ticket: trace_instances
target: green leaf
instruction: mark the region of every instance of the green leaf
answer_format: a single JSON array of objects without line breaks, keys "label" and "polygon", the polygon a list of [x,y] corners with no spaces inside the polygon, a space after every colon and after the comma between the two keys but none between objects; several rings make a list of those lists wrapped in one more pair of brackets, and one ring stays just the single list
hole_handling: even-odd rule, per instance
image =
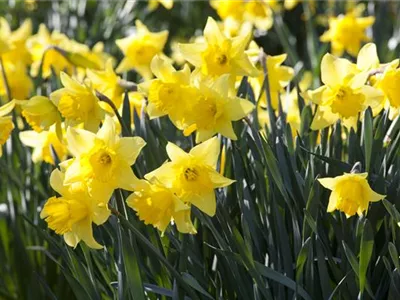
[{"label": "green leaf", "polygon": [[368,266],[370,262],[374,244],[374,236],[370,222],[366,219],[365,221],[362,234],[360,249],[359,260],[359,273],[360,287],[361,293],[363,293],[367,279],[366,276]]},{"label": "green leaf", "polygon": [[370,107],[365,111],[364,116],[364,121],[362,127],[363,145],[365,156],[365,168],[368,173],[370,169],[372,151],[373,141],[373,128],[372,115],[372,111]]}]

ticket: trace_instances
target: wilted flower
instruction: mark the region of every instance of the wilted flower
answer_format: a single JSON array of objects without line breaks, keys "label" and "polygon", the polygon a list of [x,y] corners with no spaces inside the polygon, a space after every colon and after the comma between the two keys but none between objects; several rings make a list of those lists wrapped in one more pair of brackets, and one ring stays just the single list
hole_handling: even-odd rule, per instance
[{"label": "wilted flower", "polygon": [[324,187],[332,191],[329,201],[327,212],[331,212],[336,209],[345,213],[347,218],[357,213],[360,216],[367,210],[370,202],[376,202],[381,200],[386,196],[374,192],[369,185],[367,179],[368,173],[356,174],[351,174],[345,173],[344,175],[333,178],[322,178],[318,180]]},{"label": "wilted flower", "polygon": [[164,164],[144,177],[148,180],[156,180],[162,183],[166,187],[173,190],[176,195],[186,203],[193,204],[208,215],[213,216],[216,210],[215,188],[225,187],[233,183],[234,181],[224,177],[215,170],[220,152],[220,141],[215,137],[202,143],[191,149],[189,153],[184,151],[173,143],[168,143],[166,150],[171,161]]},{"label": "wilted flower", "polygon": [[121,39],[115,41],[117,45],[123,53],[125,57],[118,66],[116,71],[119,73],[133,69],[135,69],[140,75],[146,79],[151,79],[152,75],[150,68],[150,64],[154,56],[161,53],[166,43],[168,36],[168,31],[163,31],[155,33],[149,31],[147,27],[143,23],[136,19],[136,33],[128,37]]}]

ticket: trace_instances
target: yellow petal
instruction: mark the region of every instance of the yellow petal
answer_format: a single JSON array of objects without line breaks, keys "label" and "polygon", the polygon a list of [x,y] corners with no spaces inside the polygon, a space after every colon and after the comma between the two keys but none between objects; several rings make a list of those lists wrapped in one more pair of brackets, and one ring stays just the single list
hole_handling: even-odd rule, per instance
[{"label": "yellow petal", "polygon": [[67,130],[67,134],[66,135],[68,147],[69,150],[73,156],[78,157],[82,154],[90,151],[92,148],[94,144],[96,137],[96,135],[91,132],[85,130],[72,128],[73,127],[69,127]]},{"label": "yellow petal", "polygon": [[335,123],[339,118],[338,114],[333,114],[329,109],[325,109],[320,106],[319,106],[314,117],[311,127],[312,130],[319,130],[329,126]]},{"label": "yellow petal", "polygon": [[199,68],[202,64],[202,61],[201,54],[207,47],[207,45],[203,43],[196,43],[194,44],[178,44],[178,48],[183,57],[190,63],[195,66]]},{"label": "yellow petal", "polygon": [[205,164],[210,166],[215,169],[217,164],[220,152],[220,140],[216,137],[214,137],[198,145],[191,149],[190,154],[198,158]]},{"label": "yellow petal", "polygon": [[209,173],[209,177],[215,188],[219,188],[228,186],[235,182],[235,180],[232,180],[221,175],[221,174],[214,170],[210,170]]},{"label": "yellow petal", "polygon": [[97,249],[101,249],[104,247],[103,246],[96,242],[96,241],[93,236],[92,223],[90,219],[86,218],[85,219],[73,225],[73,230],[79,238],[87,244],[90,248]]},{"label": "yellow petal", "polygon": [[188,158],[188,154],[179,147],[176,145],[170,142],[169,142],[166,147],[166,150],[169,157],[172,162],[182,160]]},{"label": "yellow petal", "polygon": [[174,177],[170,175],[175,173],[175,171],[171,162],[167,162],[155,170],[145,175],[144,178],[150,182],[155,180],[160,182],[168,188],[171,188],[174,180]]},{"label": "yellow petal", "polygon": [[323,83],[331,87],[335,87],[342,84],[344,79],[350,72],[354,70],[355,66],[351,64],[351,62],[345,59],[338,58],[328,53],[324,55],[321,64],[321,78]]},{"label": "yellow petal", "polygon": [[332,212],[336,209],[337,199],[336,193],[332,192],[330,196],[328,205],[327,210],[327,212]]},{"label": "yellow petal", "polygon": [[204,36],[208,44],[218,45],[219,44],[224,40],[226,39],[222,33],[218,25],[215,20],[211,17],[208,17],[206,25],[204,29]]},{"label": "yellow petal", "polygon": [[74,233],[72,232],[68,232],[64,234],[64,240],[68,246],[75,248],[76,248],[81,239]]},{"label": "yellow petal", "polygon": [[186,199],[185,200],[191,203],[197,207],[199,209],[211,217],[215,215],[216,209],[216,201],[214,189],[213,191],[207,192],[201,195],[192,195]]},{"label": "yellow petal", "polygon": [[8,114],[14,109],[15,105],[15,100],[13,100],[9,102],[0,107],[0,117],[2,117]]},{"label": "yellow petal", "polygon": [[174,216],[174,221],[176,225],[179,232],[184,233],[194,234],[197,232],[190,218],[190,209],[188,210],[183,210],[175,213]]},{"label": "yellow petal", "polygon": [[97,137],[98,138],[104,141],[107,146],[112,147],[115,145],[117,136],[115,123],[112,117],[111,117],[107,115],[102,126],[99,130],[96,135]]},{"label": "yellow petal", "polygon": [[377,52],[376,45],[372,43],[367,43],[369,44],[364,45],[359,52],[357,58],[357,68],[363,71],[368,71],[374,68],[378,68],[380,63],[379,60]]},{"label": "yellow petal", "polygon": [[337,180],[334,178],[319,178],[318,180],[322,186],[323,186],[328,189],[333,190],[336,184]]},{"label": "yellow petal", "polygon": [[230,109],[226,110],[229,115],[229,119],[235,121],[243,119],[243,118],[249,114],[255,109],[255,105],[251,102],[240,98],[237,98],[232,100],[229,104]]},{"label": "yellow petal", "polygon": [[153,73],[155,76],[163,81],[167,81],[170,79],[172,74],[176,71],[172,65],[171,63],[164,59],[163,59],[158,55],[157,55],[152,59],[151,64],[151,69]]},{"label": "yellow petal", "polygon": [[146,142],[140,137],[124,137],[126,138],[121,138],[118,143],[116,149],[117,154],[121,159],[125,161],[130,165],[134,164],[142,149],[146,144]]}]

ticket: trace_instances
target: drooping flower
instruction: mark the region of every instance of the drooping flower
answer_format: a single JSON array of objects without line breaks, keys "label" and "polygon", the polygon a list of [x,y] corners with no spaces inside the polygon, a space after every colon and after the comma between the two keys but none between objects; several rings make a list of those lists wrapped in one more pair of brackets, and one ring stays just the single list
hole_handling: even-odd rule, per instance
[{"label": "drooping flower", "polygon": [[173,143],[168,143],[166,150],[171,161],[164,164],[160,167],[144,177],[149,181],[156,180],[160,182],[166,187],[172,190],[184,203],[193,204],[208,215],[213,216],[216,210],[216,201],[214,189],[227,186],[235,182],[219,174],[216,170],[217,163],[220,152],[220,142],[218,138],[214,137],[192,148],[189,153],[184,151]]},{"label": "drooping flower", "polygon": [[323,42],[331,42],[332,53],[337,56],[341,56],[344,51],[353,56],[357,56],[363,42],[367,42],[371,39],[366,34],[366,29],[370,27],[374,23],[375,19],[374,17],[360,17],[360,10],[352,10],[344,15],[340,15],[337,17],[329,17],[329,29],[319,38]]},{"label": "drooping flower", "polygon": [[48,130],[50,126],[56,123],[61,121],[59,113],[56,106],[52,103],[50,99],[44,96],[35,96],[28,100],[17,100],[16,104],[21,106],[22,112],[20,112],[32,129],[39,133],[44,130]]},{"label": "drooping flower", "polygon": [[145,143],[143,139],[139,137],[125,137],[121,138],[117,135],[115,123],[111,117],[107,116],[100,130],[95,134],[89,131],[69,127],[67,130],[67,142],[69,151],[75,158],[72,164],[67,168],[65,178],[67,183],[71,183],[79,181],[89,181],[94,180],[99,181],[106,186],[114,188],[120,188],[128,190],[132,190],[138,181],[131,168],[139,154]]},{"label": "drooping flower", "polygon": [[184,122],[185,112],[187,110],[186,103],[190,97],[188,94],[190,91],[190,68],[186,65],[181,71],[176,71],[170,62],[159,56],[155,56],[151,63],[151,69],[157,78],[146,82],[139,85],[139,89],[148,96],[147,112],[151,119],[160,117],[168,114],[173,122],[181,129]]},{"label": "drooping flower", "polygon": [[0,107],[0,158],[2,155],[2,147],[8,139],[9,138],[11,133],[14,128],[14,125],[11,116],[7,116],[13,109],[15,105],[15,101],[11,101],[6,104]]},{"label": "drooping flower", "polygon": [[50,164],[54,165],[55,163],[54,157],[52,153],[54,149],[54,152],[60,161],[66,160],[67,156],[67,148],[63,141],[60,141],[57,135],[55,125],[52,125],[48,131],[41,131],[40,133],[35,131],[26,131],[20,132],[19,137],[22,143],[27,146],[34,148],[32,155],[32,162],[37,163],[44,161]]},{"label": "drooping flower", "polygon": [[151,224],[162,232],[164,232],[172,220],[176,225],[179,232],[186,233],[197,233],[190,219],[190,205],[185,204],[171,189],[165,187],[161,184],[156,182],[152,183],[145,181],[143,181],[142,187],[129,196],[127,200],[128,206],[135,210],[140,220],[144,221],[147,224]]},{"label": "drooping flower", "polygon": [[[268,79],[271,102],[273,109],[278,109],[279,95],[292,79],[294,75],[294,71],[292,67],[282,66],[282,63],[287,59],[287,54],[282,54],[275,56],[266,55],[266,62],[268,75]],[[260,103],[265,106],[267,102],[267,98],[265,88],[263,85],[265,77],[262,71],[257,78],[250,78],[249,81],[252,86],[253,86],[256,98],[261,97]]]},{"label": "drooping flower", "polygon": [[333,178],[324,178],[318,179],[322,186],[332,191],[329,201],[327,212],[332,212],[336,209],[345,213],[347,218],[357,214],[360,216],[367,210],[370,202],[376,202],[382,200],[386,196],[377,193],[372,190],[367,180],[368,173],[356,174],[351,174],[345,173],[344,175]]},{"label": "drooping flower", "polygon": [[232,38],[228,38],[222,33],[215,20],[209,17],[204,30],[204,35],[205,41],[202,43],[184,44],[180,44],[179,48],[185,59],[195,66],[200,69],[202,75],[216,77],[225,74],[230,74],[233,76],[257,76],[259,72],[251,62],[245,52],[245,50],[249,43],[251,38],[251,30],[248,30],[245,34]]},{"label": "drooping flower", "polygon": [[50,183],[52,187],[62,197],[52,197],[48,199],[41,212],[40,217],[46,221],[49,228],[53,230],[58,234],[63,235],[66,243],[70,246],[75,248],[82,239],[89,247],[96,249],[102,249],[101,245],[97,243],[93,236],[92,223],[100,225],[106,222],[110,215],[107,205],[112,193],[112,189],[106,189],[98,182],[93,182],[90,191],[86,185],[82,182],[66,185],[64,181],[65,174],[56,168],[52,173],[50,179]]},{"label": "drooping flower", "polygon": [[99,100],[95,95],[91,88],[84,84],[83,85],[62,71],[60,75],[61,82],[64,87],[50,94],[50,99],[57,107],[61,114],[65,119],[67,126],[75,126],[79,124],[84,124],[84,128],[93,132],[96,132],[104,116],[104,112],[99,104]]},{"label": "drooping flower", "polygon": [[146,79],[151,79],[152,75],[150,68],[150,64],[154,56],[158,54],[161,54],[168,38],[168,31],[163,31],[154,33],[149,31],[147,27],[143,23],[136,19],[136,33],[128,37],[121,39],[115,41],[117,45],[123,53],[125,57],[118,66],[116,71],[119,73],[134,69],[143,77]]},{"label": "drooping flower", "polygon": [[373,109],[381,103],[383,99],[383,93],[377,89],[367,85],[368,72],[359,72],[358,67],[345,59],[335,57],[327,53],[323,58],[321,64],[321,73],[322,81],[325,85],[315,90],[304,94],[306,98],[319,105],[312,123],[310,127],[314,130],[321,129],[333,124],[340,119],[347,128],[356,128],[359,114],[363,112],[369,107]]},{"label": "drooping flower", "polygon": [[229,75],[224,75],[213,81],[199,81],[198,88],[192,98],[192,102],[187,113],[187,124],[191,124],[183,130],[185,135],[189,135],[196,130],[196,143],[202,142],[210,138],[217,133],[234,140],[238,139],[233,129],[232,122],[242,119],[250,113],[256,107],[250,101],[237,97],[235,89],[229,78]]}]

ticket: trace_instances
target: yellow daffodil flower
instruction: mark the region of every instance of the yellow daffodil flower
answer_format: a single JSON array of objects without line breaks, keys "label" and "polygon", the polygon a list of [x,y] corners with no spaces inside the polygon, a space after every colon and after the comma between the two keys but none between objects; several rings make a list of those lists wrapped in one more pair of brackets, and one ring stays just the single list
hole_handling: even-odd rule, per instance
[{"label": "yellow daffodil flower", "polygon": [[123,53],[125,57],[118,66],[116,71],[119,73],[134,69],[145,79],[152,79],[152,74],[150,68],[150,64],[154,56],[158,54],[161,54],[168,38],[168,31],[163,31],[155,33],[149,31],[147,27],[137,19],[136,24],[136,32],[134,35],[121,39],[115,41],[117,45]]},{"label": "yellow daffodil flower", "polygon": [[111,117],[107,116],[100,130],[95,134],[89,131],[69,127],[66,134],[68,147],[71,154],[76,158],[66,171],[66,184],[83,180],[89,182],[93,179],[102,182],[105,186],[109,186],[113,188],[120,188],[128,190],[132,190],[138,181],[131,168],[139,154],[145,143],[143,139],[139,137],[125,137],[121,138],[117,135],[115,123]]},{"label": "yellow daffodil flower", "polygon": [[99,103],[99,99],[95,96],[93,90],[84,84],[82,84],[65,73],[61,71],[60,78],[64,87],[50,94],[50,99],[57,107],[63,117],[65,118],[67,126],[74,126],[84,123],[84,128],[93,132],[97,131],[100,123],[104,116],[104,112]]},{"label": "yellow daffodil flower", "polygon": [[196,130],[196,143],[202,142],[210,138],[217,133],[234,140],[238,139],[232,127],[232,121],[238,121],[248,115],[256,107],[250,101],[237,97],[235,89],[228,75],[224,75],[212,81],[202,81],[198,83],[198,89],[192,97],[192,101],[187,112],[187,124],[191,124],[183,130],[185,135],[189,135]]},{"label": "yellow daffodil flower", "polygon": [[35,96],[28,100],[20,100],[16,101],[16,104],[20,105],[22,110],[21,114],[32,128],[35,131],[39,133],[44,130],[48,130],[50,126],[56,123],[61,121],[59,113],[56,106],[54,105],[48,97],[40,96]]},{"label": "yellow daffodil flower", "polygon": [[291,10],[293,9],[299,4],[300,0],[284,0],[284,8],[287,10]]},{"label": "yellow daffodil flower", "polygon": [[224,20],[230,18],[235,20],[240,23],[244,21],[251,22],[258,29],[263,30],[267,30],[271,28],[273,24],[273,9],[278,8],[278,1],[274,0],[254,0],[250,1],[242,0],[235,1],[229,0],[212,0],[210,3],[212,7],[216,10],[220,18]]},{"label": "yellow daffodil flower", "polygon": [[[108,60],[105,70],[95,70],[87,69],[87,76],[91,83],[93,88],[108,97],[115,105],[118,109],[121,107],[123,98],[124,90],[119,84],[119,80],[121,79],[114,71],[112,63],[112,60]],[[110,107],[107,104],[102,107],[106,110],[111,113],[112,111]]]},{"label": "yellow daffodil flower", "polygon": [[152,11],[156,10],[159,6],[160,4],[164,7],[169,10],[172,9],[174,2],[173,4],[173,0],[149,0],[148,6],[148,10],[151,11]]},{"label": "yellow daffodil flower", "polygon": [[27,49],[25,44],[27,39],[31,36],[32,32],[32,23],[30,19],[25,20],[17,30],[12,31],[9,24],[5,18],[0,17],[0,40],[7,41],[9,50],[1,56],[4,63],[16,64],[17,62],[25,67],[31,63],[31,58],[30,54]]},{"label": "yellow daffodil flower", "polygon": [[60,161],[66,160],[67,154],[67,148],[63,142],[64,141],[60,141],[57,135],[55,125],[52,125],[48,131],[42,131],[39,133],[35,131],[26,131],[20,132],[19,137],[22,143],[27,146],[34,148],[32,155],[32,162],[37,163],[44,161],[53,165],[55,164],[54,158],[52,152],[52,148]]},{"label": "yellow daffodil flower", "polygon": [[281,95],[282,103],[282,110],[286,113],[286,117],[287,123],[289,123],[291,127],[293,137],[297,135],[300,130],[301,121],[300,112],[298,104],[298,92],[305,92],[311,85],[312,81],[312,76],[311,72],[307,71],[303,74],[303,79],[299,82],[299,91],[295,87],[288,93],[284,93]]},{"label": "yellow daffodil flower", "polygon": [[176,71],[170,62],[159,56],[155,56],[151,63],[151,69],[157,78],[146,82],[139,85],[139,89],[143,92],[148,95],[147,113],[151,119],[160,117],[168,114],[173,122],[177,125],[178,128],[182,129],[182,124],[185,117],[185,111],[187,111],[186,103],[190,98],[188,94],[190,90],[190,69],[186,64],[181,71]]},{"label": "yellow daffodil flower", "polygon": [[215,137],[202,143],[191,149],[189,153],[184,151],[173,143],[168,143],[166,149],[169,157],[171,161],[164,164],[159,168],[150,173],[144,177],[148,180],[156,180],[160,182],[168,188],[173,190],[180,199],[186,203],[192,204],[207,214],[213,216],[216,210],[215,188],[226,187],[235,181],[224,177],[215,170],[220,152],[220,140]]},{"label": "yellow daffodil flower", "polygon": [[370,202],[376,202],[382,200],[386,196],[377,193],[372,190],[367,180],[368,173],[356,174],[351,174],[345,173],[344,175],[333,178],[324,178],[318,179],[322,186],[332,191],[329,201],[327,212],[332,212],[336,209],[345,213],[347,218],[357,214],[360,216],[367,210]]},{"label": "yellow daffodil flower", "polygon": [[368,72],[359,72],[358,67],[345,59],[335,57],[327,53],[323,58],[321,64],[321,73],[322,81],[325,85],[315,90],[304,94],[306,98],[319,105],[311,126],[312,130],[318,130],[334,124],[338,119],[342,119],[344,125],[348,128],[356,128],[359,114],[365,111],[369,106],[373,109],[381,103],[383,99],[383,93],[377,89],[367,85]]},{"label": "yellow daffodil flower", "polygon": [[7,116],[13,109],[15,105],[15,101],[12,101],[0,107],[0,158],[2,155],[2,147],[8,139],[9,138],[11,133],[14,128],[14,125],[11,116]]},{"label": "yellow daffodil flower", "polygon": [[100,183],[94,182],[90,193],[87,186],[80,182],[66,186],[64,180],[65,174],[57,169],[52,172],[50,179],[50,183],[52,187],[62,197],[52,197],[48,199],[41,212],[40,217],[46,221],[49,228],[53,230],[58,234],[63,235],[66,243],[70,246],[75,248],[82,239],[89,247],[96,249],[102,249],[101,245],[97,243],[93,236],[92,223],[100,225],[106,222],[110,215],[107,204],[111,196],[112,190],[105,190]]},{"label": "yellow daffodil flower", "polygon": [[[282,63],[287,59],[287,54],[280,54],[282,55],[272,56],[267,55],[266,60],[268,76],[269,87],[271,102],[273,109],[278,109],[279,99],[279,95],[292,79],[294,75],[294,71],[292,67],[282,66]],[[249,81],[253,88],[255,93],[256,99],[261,95],[260,103],[265,106],[267,102],[265,87],[263,88],[264,79],[265,79],[263,72],[260,72],[260,75],[256,78],[249,78]]]},{"label": "yellow daffodil flower", "polygon": [[[7,79],[8,86],[10,90],[11,98],[20,99],[25,99],[29,97],[33,89],[33,84],[32,80],[27,73],[26,65],[21,62],[15,61],[17,62],[12,63],[8,61],[3,64],[5,72]],[[0,79],[0,95],[7,96],[7,90],[4,81]]]},{"label": "yellow daffodil flower", "polygon": [[369,78],[370,83],[375,87],[383,92],[385,96],[380,106],[374,109],[374,115],[376,115],[384,108],[389,109],[389,119],[392,120],[400,114],[400,93],[397,85],[400,83],[400,73],[398,68],[399,64],[399,58],[387,64],[380,64],[377,52],[376,45],[372,43],[368,43],[360,51],[357,58],[357,66],[360,70],[367,71],[378,71]]},{"label": "yellow daffodil flower", "polygon": [[184,233],[197,233],[190,219],[190,206],[186,204],[175,195],[171,189],[165,187],[161,184],[157,183],[151,183],[144,181],[142,188],[138,191],[136,191],[128,197],[127,202],[128,206],[135,210],[140,220],[144,221],[145,224],[150,224],[152,225],[163,233],[171,221],[175,223],[179,232]]},{"label": "yellow daffodil flower", "polygon": [[205,42],[201,43],[187,44],[180,44],[179,48],[186,60],[199,69],[203,75],[215,77],[224,74],[230,74],[233,76],[257,76],[259,72],[250,61],[245,52],[245,50],[250,41],[252,32],[248,29],[247,33],[241,35],[234,38],[228,38],[222,33],[215,20],[209,17],[204,30],[204,34]]},{"label": "yellow daffodil flower", "polygon": [[32,56],[33,62],[31,70],[31,76],[38,76],[40,67],[42,66],[42,77],[47,78],[51,76],[53,68],[57,76],[62,70],[72,75],[73,66],[63,55],[51,47],[56,46],[65,49],[67,43],[69,43],[67,36],[56,31],[50,33],[44,24],[40,24],[38,33],[27,40],[27,47]]},{"label": "yellow daffodil flower", "polygon": [[323,42],[331,42],[332,53],[337,56],[341,56],[344,51],[353,56],[357,56],[357,55],[362,43],[371,40],[365,33],[367,28],[371,27],[375,20],[375,17],[359,17],[359,10],[352,10],[344,15],[340,15],[337,17],[329,17],[329,29],[319,38]]}]

